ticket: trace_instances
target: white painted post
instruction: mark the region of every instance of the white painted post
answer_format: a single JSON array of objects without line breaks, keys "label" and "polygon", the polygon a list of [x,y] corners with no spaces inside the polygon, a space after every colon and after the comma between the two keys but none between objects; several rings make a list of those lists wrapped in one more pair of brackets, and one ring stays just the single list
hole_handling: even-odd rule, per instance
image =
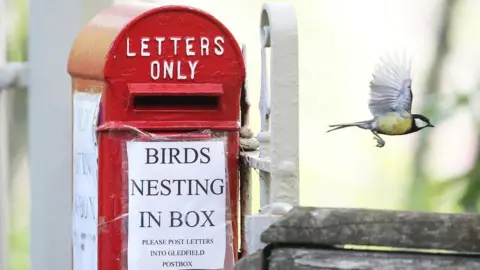
[{"label": "white painted post", "polygon": [[[259,105],[259,109],[261,116],[261,130],[257,136],[259,143],[259,158],[270,158],[270,96],[268,83],[267,66],[267,59],[266,44],[269,43],[269,34],[263,33],[269,31],[268,27],[261,27],[260,32],[261,30],[261,88]],[[271,182],[270,171],[266,171],[260,170],[259,174],[260,178],[260,207],[262,208],[270,203],[270,186]]]},{"label": "white painted post", "polygon": [[72,268],[72,204],[72,117],[71,80],[67,72],[67,61],[74,39],[87,20],[101,9],[110,5],[113,1],[81,0],[58,1],[54,0],[44,0],[40,1],[30,1],[29,32],[29,151],[29,158],[31,186],[31,213],[30,217],[31,237],[30,249],[32,270],[66,270]]},{"label": "white painted post", "polygon": [[[9,190],[9,183],[10,175],[9,171],[10,167],[9,140],[9,95],[6,88],[0,87],[0,270],[7,270],[8,264],[8,241],[10,217]],[[6,33],[6,5],[5,0],[0,0],[0,66],[6,65],[7,50]]]},{"label": "white painted post", "polygon": [[270,204],[285,203],[295,206],[299,204],[299,117],[298,46],[297,23],[294,9],[290,4],[280,3],[275,4],[266,3],[263,7],[261,22],[262,48],[270,48],[270,63],[271,127],[270,149],[271,169]]},{"label": "white painted post", "polygon": [[[260,29],[261,41],[262,80],[260,101],[261,125],[261,131],[258,135],[258,140],[260,145],[258,153],[244,153],[243,157],[251,167],[259,170],[261,179],[260,188],[261,208],[259,214],[246,217],[245,227],[248,253],[253,253],[265,246],[260,240],[260,236],[263,231],[299,203],[299,146],[298,61],[298,47],[297,22],[294,9],[291,5],[283,3],[265,3],[262,8]],[[270,48],[270,74],[267,78],[267,48]]]}]

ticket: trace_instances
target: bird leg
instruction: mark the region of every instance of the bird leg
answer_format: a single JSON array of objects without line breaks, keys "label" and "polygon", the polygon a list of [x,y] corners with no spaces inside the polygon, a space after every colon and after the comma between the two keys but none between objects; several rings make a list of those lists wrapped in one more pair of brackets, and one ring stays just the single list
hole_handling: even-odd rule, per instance
[{"label": "bird leg", "polygon": [[377,132],[373,131],[372,132],[375,137],[374,136],[374,140],[378,141],[377,142],[377,145],[376,146],[380,148],[384,146],[385,145],[385,141],[379,136]]}]

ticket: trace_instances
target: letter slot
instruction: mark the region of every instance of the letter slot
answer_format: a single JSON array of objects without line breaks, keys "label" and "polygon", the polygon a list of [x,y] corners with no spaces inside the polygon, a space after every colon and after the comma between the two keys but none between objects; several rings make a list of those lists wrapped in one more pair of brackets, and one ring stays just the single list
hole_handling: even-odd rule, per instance
[{"label": "letter slot", "polygon": [[181,111],[204,110],[218,110],[220,106],[220,98],[223,93],[222,84],[167,84],[145,83],[143,84],[128,84],[129,98],[129,106],[135,111]]}]

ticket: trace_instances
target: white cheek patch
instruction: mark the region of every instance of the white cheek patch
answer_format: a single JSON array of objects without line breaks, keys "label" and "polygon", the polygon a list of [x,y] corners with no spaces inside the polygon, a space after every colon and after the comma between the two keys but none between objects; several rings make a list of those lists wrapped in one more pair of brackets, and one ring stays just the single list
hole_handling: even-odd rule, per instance
[{"label": "white cheek patch", "polygon": [[415,120],[415,125],[420,128],[422,128],[428,125],[429,124],[424,121],[420,119],[415,119],[414,122]]}]

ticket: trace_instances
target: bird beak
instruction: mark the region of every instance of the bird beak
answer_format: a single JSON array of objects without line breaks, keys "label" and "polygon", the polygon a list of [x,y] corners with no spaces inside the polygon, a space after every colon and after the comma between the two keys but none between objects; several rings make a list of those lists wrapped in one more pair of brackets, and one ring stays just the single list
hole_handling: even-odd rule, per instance
[{"label": "bird beak", "polygon": [[429,124],[428,126],[434,128],[432,127],[436,127],[432,124]]}]

